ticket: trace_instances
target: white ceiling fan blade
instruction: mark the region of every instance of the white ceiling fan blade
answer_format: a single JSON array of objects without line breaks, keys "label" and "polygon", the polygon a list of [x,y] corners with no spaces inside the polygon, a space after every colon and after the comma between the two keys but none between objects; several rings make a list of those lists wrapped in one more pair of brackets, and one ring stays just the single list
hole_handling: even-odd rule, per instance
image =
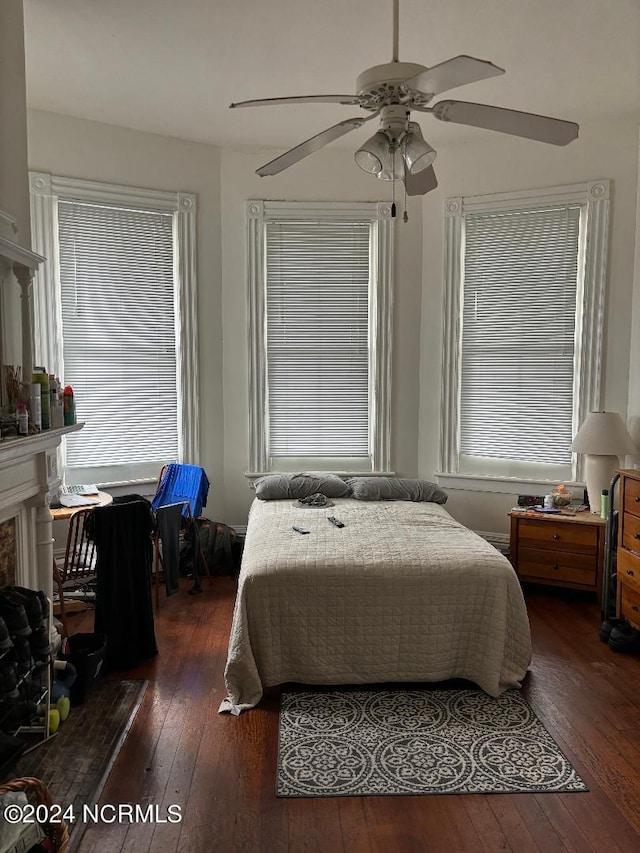
[{"label": "white ceiling fan blade", "polygon": [[275,175],[307,156],[317,151],[329,143],[351,131],[362,126],[369,119],[357,117],[343,121],[323,131],[311,138],[303,142],[256,170],[257,174],[261,176]]},{"label": "white ceiling fan blade", "polygon": [[464,85],[505,73],[503,69],[490,62],[465,55],[459,55],[430,68],[410,79],[405,84],[408,88],[433,95]]},{"label": "white ceiling fan blade", "polygon": [[355,95],[310,95],[306,96],[297,96],[251,100],[233,103],[230,104],[230,108],[234,108],[288,104],[316,102],[323,103],[338,103],[348,105],[357,105],[361,102],[359,96]]},{"label": "white ceiling fan blade", "polygon": [[433,166],[428,167],[415,174],[411,174],[405,163],[404,176],[404,184],[408,196],[424,195],[437,187],[438,183]]},{"label": "white ceiling fan blade", "polygon": [[432,107],[433,115],[439,120],[477,127],[557,145],[566,145],[578,137],[579,127],[576,123],[530,113],[481,104],[458,101],[447,100],[439,102]]}]

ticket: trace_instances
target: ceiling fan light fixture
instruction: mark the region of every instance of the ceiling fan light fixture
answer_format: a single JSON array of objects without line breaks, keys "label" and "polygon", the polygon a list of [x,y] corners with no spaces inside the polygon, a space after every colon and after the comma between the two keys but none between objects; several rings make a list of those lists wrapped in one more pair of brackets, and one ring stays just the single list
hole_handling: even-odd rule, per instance
[{"label": "ceiling fan light fixture", "polygon": [[414,122],[409,123],[409,129],[403,141],[403,155],[408,169],[411,174],[416,174],[432,165],[436,157],[436,151],[424,140],[420,126]]},{"label": "ceiling fan light fixture", "polygon": [[389,181],[402,181],[404,176],[404,170],[403,159],[399,152],[399,148],[393,146],[389,143],[387,154],[383,161],[381,171],[377,174],[378,180]]},{"label": "ceiling fan light fixture", "polygon": [[380,130],[367,140],[355,153],[354,158],[357,165],[364,171],[370,174],[378,175],[383,169],[385,163],[389,156],[390,144],[389,140],[384,131]]}]

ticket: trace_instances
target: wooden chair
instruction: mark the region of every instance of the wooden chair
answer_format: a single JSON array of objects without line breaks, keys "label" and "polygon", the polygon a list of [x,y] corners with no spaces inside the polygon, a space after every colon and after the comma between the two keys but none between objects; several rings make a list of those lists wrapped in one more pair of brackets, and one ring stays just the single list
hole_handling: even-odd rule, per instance
[{"label": "wooden chair", "polygon": [[87,522],[93,512],[93,508],[82,508],[73,513],[69,520],[69,524],[65,554],[63,562],[54,560],[53,571],[54,582],[57,587],[57,594],[60,605],[60,615],[65,637],[69,636],[65,603],[65,590],[68,599],[79,598],[86,601],[89,597],[87,587],[96,579],[96,553],[95,544],[88,535]]},{"label": "wooden chair", "polygon": [[[163,509],[167,509],[174,506],[179,502],[183,508],[182,521],[179,532],[181,534],[188,532],[194,539],[194,553],[195,559],[200,561],[209,579],[209,584],[213,584],[213,578],[204,554],[201,548],[196,521],[191,512],[190,495],[180,495],[178,500],[174,497],[169,497],[166,502],[159,503],[154,499],[156,505],[152,502],[156,514]],[[161,539],[157,526],[153,539],[154,551],[154,577],[156,610],[159,606],[160,570],[164,568]],[[161,470],[158,478],[156,496],[167,470],[167,464]],[[198,565],[194,566],[196,573],[196,579],[192,592],[200,592]]]}]

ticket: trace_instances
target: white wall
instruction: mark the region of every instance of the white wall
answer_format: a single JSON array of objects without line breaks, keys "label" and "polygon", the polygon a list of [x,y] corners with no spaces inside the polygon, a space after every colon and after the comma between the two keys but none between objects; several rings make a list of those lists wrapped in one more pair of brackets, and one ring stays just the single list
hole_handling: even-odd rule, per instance
[{"label": "white wall", "polygon": [[0,6],[0,209],[15,217],[18,230],[17,242],[26,248],[31,249],[31,240],[27,167],[27,139],[25,61],[22,0],[4,0]]},{"label": "white wall", "polygon": [[[6,0],[0,3],[0,210],[15,218],[16,235],[4,221],[0,224],[0,233],[30,250],[31,246],[28,181],[25,62],[22,0]],[[21,289],[12,274],[4,275],[4,270],[0,268],[0,372],[4,372],[4,364],[20,365],[22,361],[21,310]],[[0,392],[0,400],[4,400],[4,394]]]},{"label": "white wall", "polygon": [[[358,171],[349,151],[326,149],[273,178],[257,178],[254,169],[275,155],[271,150],[230,151],[42,112],[29,112],[29,168],[65,175],[163,189],[194,191],[198,196],[198,282],[201,389],[202,462],[214,483],[208,513],[233,525],[244,525],[252,494],[244,476],[248,463],[247,296],[244,202],[251,198],[302,200],[386,200],[391,188]],[[397,222],[392,404],[392,467],[399,475],[432,478],[438,469],[442,311],[443,202],[446,197],[538,187],[604,178],[612,178],[611,231],[603,388],[603,405],[624,414],[633,401],[629,381],[638,168],[638,127],[633,120],[581,127],[581,139],[564,149],[480,132],[476,143],[440,148],[435,165],[441,186],[423,199],[409,199],[409,223]],[[506,511],[515,503],[512,495],[452,491],[448,507],[454,515],[474,529],[507,532]]]},{"label": "white wall", "polygon": [[163,190],[195,192],[197,196],[197,241],[198,309],[201,462],[212,483],[206,515],[221,520],[225,518],[223,473],[222,414],[222,333],[220,287],[220,158],[218,148],[40,111],[28,111],[29,144],[29,169],[58,175]]},{"label": "white wall", "polygon": [[[420,475],[430,479],[438,469],[438,433],[440,398],[440,374],[434,367],[440,361],[442,320],[443,202],[448,197],[542,187],[606,178],[612,179],[612,191],[603,373],[603,406],[626,415],[629,383],[631,321],[636,223],[636,199],[638,164],[638,122],[631,119],[582,126],[579,139],[565,149],[478,131],[478,142],[447,148],[441,145],[435,165],[439,180],[439,188],[424,198],[423,298],[421,348]],[[447,507],[462,522],[475,529],[498,532],[508,532],[506,513],[515,503],[513,495],[451,491]]]},{"label": "white wall", "polygon": [[[357,168],[349,151],[327,149],[317,153],[277,176],[259,179],[254,170],[275,155],[273,151],[235,152],[225,150],[222,155],[222,304],[224,336],[224,465],[228,515],[232,523],[246,523],[246,513],[252,497],[245,474],[248,464],[247,299],[244,202],[250,198],[263,199],[361,201],[389,200],[391,189],[389,185],[364,174]],[[403,476],[418,476],[418,413],[419,383],[418,379],[422,249],[422,220],[420,199],[409,199],[409,223],[402,222],[402,204],[398,204],[398,217],[396,221],[392,394],[392,433],[391,468]]]},{"label": "white wall", "polygon": [[[216,148],[39,111],[29,111],[29,168],[67,176],[164,189],[195,191],[198,198],[198,281],[202,463],[214,484],[207,513],[234,525],[244,525],[252,497],[245,474],[248,464],[247,293],[245,262],[245,201],[250,198],[282,198],[306,200],[384,200],[390,198],[390,187],[359,172],[349,152],[320,152],[277,178],[259,179],[254,170],[273,153],[257,152],[219,152]],[[409,199],[409,223],[397,223],[393,382],[392,389],[392,468],[407,476],[418,475],[418,377],[421,287],[421,201]]]}]

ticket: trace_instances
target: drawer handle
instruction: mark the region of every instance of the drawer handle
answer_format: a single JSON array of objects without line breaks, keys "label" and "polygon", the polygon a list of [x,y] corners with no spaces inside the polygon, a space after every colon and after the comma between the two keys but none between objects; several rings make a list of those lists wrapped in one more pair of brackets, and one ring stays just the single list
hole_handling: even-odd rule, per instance
[{"label": "drawer handle", "polygon": [[632,611],[636,612],[640,611],[640,608],[636,605],[634,605],[631,607]]},{"label": "drawer handle", "polygon": [[554,570],[558,570],[560,568],[559,564],[555,563],[551,565]]},{"label": "drawer handle", "polygon": [[640,533],[636,533],[634,536],[634,537],[636,540],[640,540]]},{"label": "drawer handle", "polygon": [[638,503],[640,503],[640,496],[636,496],[635,498],[635,502]]},{"label": "drawer handle", "polygon": [[554,540],[558,540],[560,539],[560,535],[556,533],[554,533],[552,537]]},{"label": "drawer handle", "polygon": [[627,569],[626,572],[627,575],[633,577],[634,575],[634,571],[630,569]]}]

